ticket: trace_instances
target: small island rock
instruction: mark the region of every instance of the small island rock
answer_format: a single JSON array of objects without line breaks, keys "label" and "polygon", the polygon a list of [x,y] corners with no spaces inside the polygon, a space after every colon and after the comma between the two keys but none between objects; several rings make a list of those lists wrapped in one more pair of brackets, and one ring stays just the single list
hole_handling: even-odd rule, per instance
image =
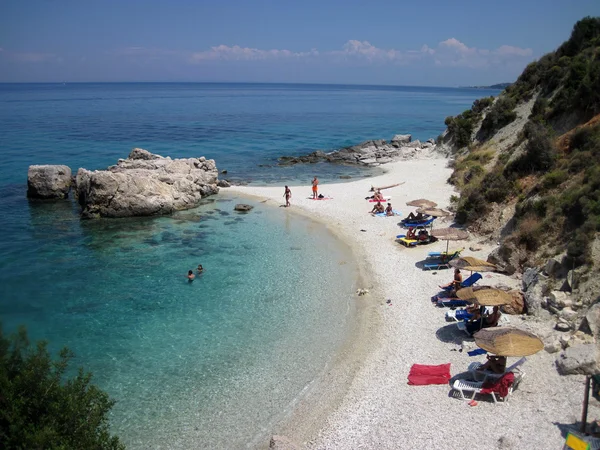
[{"label": "small island rock", "polygon": [[246,212],[247,212],[253,209],[253,206],[245,204],[236,204],[234,208],[235,211]]},{"label": "small island rock", "polygon": [[117,165],[111,166],[106,170],[94,171],[79,169],[76,179],[78,199],[82,209],[82,218],[146,216],[168,214],[178,210],[190,209],[198,205],[202,197],[218,193],[217,180],[218,173],[214,160],[208,160],[204,157],[171,160],[171,158],[153,154],[145,150],[136,148],[132,150],[128,158],[119,160]]},{"label": "small island rock", "polygon": [[67,198],[71,185],[71,170],[68,166],[62,165],[31,165],[28,170],[28,186],[27,195],[29,198],[46,199],[52,199]]}]

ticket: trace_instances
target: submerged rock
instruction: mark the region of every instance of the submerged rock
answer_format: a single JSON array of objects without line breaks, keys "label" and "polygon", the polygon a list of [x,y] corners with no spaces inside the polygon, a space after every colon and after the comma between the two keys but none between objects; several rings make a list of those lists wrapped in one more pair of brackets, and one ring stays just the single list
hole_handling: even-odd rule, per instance
[{"label": "submerged rock", "polygon": [[170,214],[175,211],[197,207],[203,197],[218,193],[217,180],[218,173],[214,160],[208,160],[204,157],[171,160],[171,158],[153,154],[145,150],[135,148],[130,154],[128,158],[119,160],[117,164],[101,171],[91,171],[81,168],[77,173],[77,192],[83,218],[144,216]]},{"label": "submerged rock", "polygon": [[247,212],[253,209],[253,206],[245,204],[236,204],[234,208],[235,211],[243,212]]},{"label": "submerged rock", "polygon": [[68,166],[62,165],[31,165],[28,170],[28,186],[27,195],[29,198],[46,199],[54,199],[67,198],[71,185],[72,179],[71,174],[71,170]]}]

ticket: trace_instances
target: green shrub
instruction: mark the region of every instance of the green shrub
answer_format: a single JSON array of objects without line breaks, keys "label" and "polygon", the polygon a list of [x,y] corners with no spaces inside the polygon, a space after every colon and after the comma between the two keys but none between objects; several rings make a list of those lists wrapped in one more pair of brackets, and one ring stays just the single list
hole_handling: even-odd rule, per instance
[{"label": "green shrub", "polygon": [[528,140],[525,148],[525,152],[506,169],[504,173],[509,174],[513,172],[521,174],[548,170],[553,166],[556,154],[552,140],[551,140],[547,129],[539,124],[528,122],[525,127],[525,135]]},{"label": "green shrub", "polygon": [[61,350],[58,361],[53,361],[48,351],[46,342],[38,342],[35,347],[31,347],[24,328],[20,328],[18,333],[8,338],[4,336],[0,326],[0,441],[4,449],[124,449],[118,438],[109,434],[108,414],[114,403],[105,393],[91,383],[91,374],[85,373],[80,369],[77,375],[69,379],[64,379],[65,372],[73,355],[67,348]]},{"label": "green shrub", "polygon": [[517,115],[514,109],[516,105],[515,101],[510,97],[502,97],[496,101],[482,122],[481,129],[485,136],[489,137],[496,131],[512,122],[516,119]]},{"label": "green shrub", "polygon": [[489,202],[499,203],[505,200],[510,195],[513,193],[514,183],[506,178],[501,171],[496,170],[487,174],[483,179],[481,183],[482,192],[485,199]]},{"label": "green shrub", "polygon": [[558,169],[551,172],[549,172],[544,176],[543,183],[544,188],[549,189],[555,188],[565,182],[568,178],[568,173],[560,169]]},{"label": "green shrub", "polygon": [[487,211],[486,201],[478,189],[473,189],[472,191],[462,196],[459,202],[455,218],[459,224],[466,224],[474,221],[484,215]]}]

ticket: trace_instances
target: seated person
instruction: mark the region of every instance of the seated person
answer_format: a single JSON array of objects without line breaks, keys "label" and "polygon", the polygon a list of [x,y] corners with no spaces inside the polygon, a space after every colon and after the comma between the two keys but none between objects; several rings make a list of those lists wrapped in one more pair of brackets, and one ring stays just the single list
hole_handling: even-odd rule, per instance
[{"label": "seated person", "polygon": [[416,240],[417,238],[415,232],[415,228],[410,226],[405,237],[406,239],[411,240]]},{"label": "seated person", "polygon": [[384,201],[384,197],[380,190],[378,189],[373,196],[373,199],[376,200],[380,201]]},{"label": "seated person", "polygon": [[466,329],[471,335],[483,328],[496,327],[498,324],[501,314],[498,306],[494,306],[492,313],[483,317],[483,321],[481,318],[478,320],[473,320],[466,323]]},{"label": "seated person", "polygon": [[404,220],[407,221],[421,221],[425,219],[427,217],[421,213],[418,213],[416,216],[415,214],[411,212]]},{"label": "seated person", "polygon": [[387,203],[387,206],[385,210],[386,216],[392,216],[394,215],[391,203]]},{"label": "seated person", "polygon": [[490,327],[494,327],[498,326],[498,323],[500,319],[501,313],[499,309],[499,306],[494,306],[493,308],[493,312],[485,317],[483,327],[485,328]]},{"label": "seated person", "polygon": [[498,374],[502,374],[505,372],[507,359],[505,356],[487,355],[487,361],[482,365],[475,370],[482,371],[487,370]]},{"label": "seated person", "polygon": [[383,205],[379,202],[377,202],[375,206],[373,208],[370,213],[372,214],[381,213],[385,212],[385,209]]},{"label": "seated person", "polygon": [[445,285],[441,285],[439,286],[440,288],[445,290],[449,288],[451,288],[455,291],[460,288],[461,284],[463,280],[462,275],[459,269],[455,268],[454,272],[454,276],[453,280],[449,283]]},{"label": "seated person", "polygon": [[418,236],[418,240],[421,241],[427,241],[429,238],[430,237],[428,232],[424,229],[423,229],[419,231]]}]

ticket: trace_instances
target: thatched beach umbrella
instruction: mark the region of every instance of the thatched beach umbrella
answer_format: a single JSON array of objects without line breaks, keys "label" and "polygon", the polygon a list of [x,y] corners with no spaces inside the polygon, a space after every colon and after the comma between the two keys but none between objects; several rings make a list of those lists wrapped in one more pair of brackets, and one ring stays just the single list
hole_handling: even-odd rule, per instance
[{"label": "thatched beach umbrella", "polygon": [[475,342],[479,347],[489,352],[499,356],[512,357],[522,357],[531,355],[536,353],[543,349],[544,345],[540,338],[529,332],[514,328],[501,327],[499,328],[486,328],[479,331],[474,334]]},{"label": "thatched beach umbrella", "polygon": [[451,215],[453,214],[449,212],[438,208],[430,207],[422,207],[418,209],[417,208],[417,213],[419,213],[427,215],[434,217],[446,217]]},{"label": "thatched beach umbrella", "polygon": [[512,299],[510,294],[502,290],[490,288],[488,289],[474,289],[471,287],[459,289],[456,293],[457,297],[463,300],[469,300],[481,306],[498,306],[511,303]]},{"label": "thatched beach umbrella", "polygon": [[473,272],[490,272],[498,270],[495,265],[483,260],[477,258],[471,257],[460,257],[449,262],[452,267]]},{"label": "thatched beach umbrella", "polygon": [[449,243],[450,240],[454,241],[463,240],[467,239],[469,235],[466,231],[455,228],[440,228],[431,231],[431,235],[438,239],[447,240],[447,245],[446,254],[448,253]]},{"label": "thatched beach umbrella", "polygon": [[412,206],[422,208],[422,207],[429,208],[435,208],[438,204],[434,202],[426,199],[417,199],[406,203],[407,206]]}]

